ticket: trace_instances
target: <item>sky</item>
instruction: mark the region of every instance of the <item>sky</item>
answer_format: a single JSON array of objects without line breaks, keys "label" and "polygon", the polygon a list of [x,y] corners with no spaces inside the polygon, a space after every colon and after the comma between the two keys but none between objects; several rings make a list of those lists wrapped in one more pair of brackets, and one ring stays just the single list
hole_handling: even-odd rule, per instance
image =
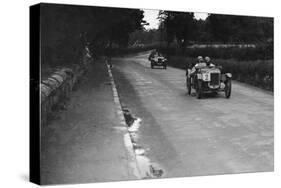
[{"label": "sky", "polygon": [[[156,29],[158,28],[159,20],[157,19],[159,10],[154,10],[144,9],[144,20],[145,20],[150,24],[144,27],[147,29]],[[208,14],[206,13],[194,13],[195,19],[201,19],[205,20],[207,18]]]},{"label": "sky", "polygon": [[208,13],[199,12],[195,12],[194,15],[195,19],[199,20],[200,19],[204,20],[208,17]]},{"label": "sky", "polygon": [[159,10],[150,10],[146,9],[145,11],[144,9],[144,20],[145,20],[150,24],[144,27],[147,29],[156,29],[158,28],[159,20],[157,19]]}]

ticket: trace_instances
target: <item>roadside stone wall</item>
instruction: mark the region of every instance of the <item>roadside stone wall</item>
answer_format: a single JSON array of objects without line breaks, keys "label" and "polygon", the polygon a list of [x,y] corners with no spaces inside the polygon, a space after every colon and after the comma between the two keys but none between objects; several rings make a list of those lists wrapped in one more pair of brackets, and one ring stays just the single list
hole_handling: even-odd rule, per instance
[{"label": "roadside stone wall", "polygon": [[90,56],[86,56],[83,60],[83,64],[72,69],[68,68],[61,68],[61,69],[54,72],[49,78],[42,81],[41,80],[40,87],[40,93],[41,97],[40,101],[41,109],[41,126],[43,126],[47,124],[48,118],[51,113],[62,103],[71,96],[70,95],[70,94],[73,89],[74,86],[83,75],[86,71],[87,67],[90,63],[91,58]]}]

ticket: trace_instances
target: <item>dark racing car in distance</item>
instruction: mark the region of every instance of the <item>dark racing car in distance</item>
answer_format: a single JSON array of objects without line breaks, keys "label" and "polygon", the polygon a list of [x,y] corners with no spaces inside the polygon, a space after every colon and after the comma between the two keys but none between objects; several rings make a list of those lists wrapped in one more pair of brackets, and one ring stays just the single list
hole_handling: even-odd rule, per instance
[{"label": "dark racing car in distance", "polygon": [[157,53],[154,49],[154,51],[152,51],[148,58],[151,64],[151,66],[152,70],[155,66],[162,66],[165,70],[167,67],[167,59],[158,52]]}]

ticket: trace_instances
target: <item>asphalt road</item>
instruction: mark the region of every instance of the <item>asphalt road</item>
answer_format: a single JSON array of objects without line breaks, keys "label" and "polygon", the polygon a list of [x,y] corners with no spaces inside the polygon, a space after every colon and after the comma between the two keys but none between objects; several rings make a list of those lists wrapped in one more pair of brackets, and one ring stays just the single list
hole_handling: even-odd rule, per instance
[{"label": "asphalt road", "polygon": [[185,85],[185,71],[170,67],[166,70],[162,69],[151,69],[147,59],[148,53],[128,57],[111,59],[113,66],[112,70],[122,106],[127,108],[137,117],[141,119],[140,126],[135,134],[137,139],[136,144],[143,149],[142,155],[148,159],[149,163],[163,170],[163,177],[173,177],[238,173],[269,171],[273,171],[274,167],[274,98],[273,94],[238,82],[233,82],[232,89],[232,95],[230,99],[226,99],[223,93],[216,96],[209,96],[199,100],[194,96],[188,96]]}]

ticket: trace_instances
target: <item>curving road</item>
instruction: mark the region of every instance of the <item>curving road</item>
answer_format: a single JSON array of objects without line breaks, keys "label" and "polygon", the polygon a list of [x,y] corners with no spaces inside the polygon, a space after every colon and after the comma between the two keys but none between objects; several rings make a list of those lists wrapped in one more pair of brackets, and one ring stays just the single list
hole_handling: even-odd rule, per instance
[{"label": "curving road", "polygon": [[167,70],[161,69],[151,69],[147,58],[149,53],[144,53],[133,56],[122,58],[116,58],[112,59],[113,66],[112,71],[120,98],[122,106],[129,108],[134,115],[142,120],[137,133],[137,144],[141,146],[144,150],[144,154],[153,164],[157,164],[164,172],[162,177],[172,177],[206,175],[232,173],[256,172],[259,171],[273,171],[274,167],[274,98],[273,94],[238,82],[233,82],[232,95],[230,99],[226,99],[222,93],[217,96],[209,96],[199,100],[194,96],[188,96],[185,86],[185,74],[184,70],[168,67]]}]

